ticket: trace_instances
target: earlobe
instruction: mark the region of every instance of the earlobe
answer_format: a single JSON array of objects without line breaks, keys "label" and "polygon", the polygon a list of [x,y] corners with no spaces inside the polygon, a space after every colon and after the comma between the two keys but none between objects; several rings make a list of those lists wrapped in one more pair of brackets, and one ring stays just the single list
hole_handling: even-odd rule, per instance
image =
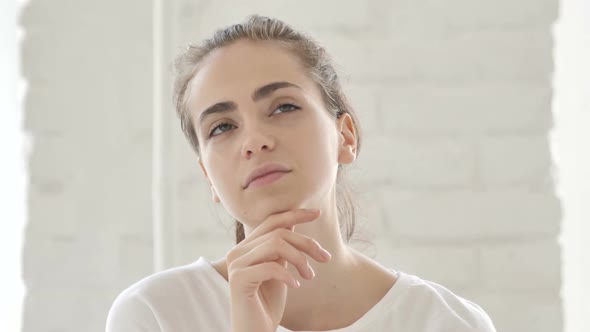
[{"label": "earlobe", "polygon": [[338,163],[341,164],[350,164],[356,159],[356,155],[353,150],[351,146],[347,146],[345,147],[341,147],[341,149],[339,152],[338,159]]}]

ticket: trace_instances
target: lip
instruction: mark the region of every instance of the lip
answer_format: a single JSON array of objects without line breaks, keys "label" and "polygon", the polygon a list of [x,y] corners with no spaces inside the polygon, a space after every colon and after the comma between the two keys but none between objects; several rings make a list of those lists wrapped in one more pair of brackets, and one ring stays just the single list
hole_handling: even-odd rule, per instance
[{"label": "lip", "polygon": [[275,172],[290,172],[291,170],[283,164],[277,163],[266,163],[254,169],[247,177],[244,184],[243,189],[248,188],[249,184],[256,179]]}]

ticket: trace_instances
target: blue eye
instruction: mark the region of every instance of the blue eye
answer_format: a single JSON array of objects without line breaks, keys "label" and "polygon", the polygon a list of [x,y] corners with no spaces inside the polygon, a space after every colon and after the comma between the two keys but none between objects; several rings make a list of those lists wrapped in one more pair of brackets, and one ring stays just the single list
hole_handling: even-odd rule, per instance
[{"label": "blue eye", "polygon": [[[209,137],[210,138],[214,136],[215,136],[219,135],[217,134],[214,135],[214,132],[218,129],[226,127],[225,128],[232,126],[234,126],[228,123],[224,122],[223,122],[214,127],[209,134],[208,138]],[[222,130],[221,133],[225,131],[226,130]]]},{"label": "blue eye", "polygon": [[283,112],[281,113],[294,111],[299,109],[301,108],[297,106],[292,104],[286,103],[287,104],[282,104],[278,106],[275,110],[275,111],[281,109],[282,111]]},{"label": "blue eye", "polygon": [[[211,138],[220,134],[235,127],[235,126],[231,124],[226,122],[221,122],[223,123],[220,123],[211,130],[207,138]],[[281,113],[286,113],[301,109],[297,106],[292,104],[286,103],[278,106],[273,112],[273,115],[277,110],[281,110],[280,114]],[[220,132],[221,133],[214,134],[219,128]],[[222,130],[222,128],[224,128],[227,130]]]}]

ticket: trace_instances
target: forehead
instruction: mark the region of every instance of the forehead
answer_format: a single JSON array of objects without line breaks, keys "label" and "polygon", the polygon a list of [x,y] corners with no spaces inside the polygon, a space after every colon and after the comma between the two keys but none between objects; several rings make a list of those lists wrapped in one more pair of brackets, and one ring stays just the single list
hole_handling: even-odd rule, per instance
[{"label": "forehead", "polygon": [[315,94],[314,84],[297,57],[289,51],[272,42],[242,40],[213,51],[201,63],[197,72],[191,81],[188,103],[192,112],[198,112],[205,107],[224,100],[235,100],[239,98],[248,98],[255,89],[270,82],[281,81],[286,81],[300,86],[305,92]]}]

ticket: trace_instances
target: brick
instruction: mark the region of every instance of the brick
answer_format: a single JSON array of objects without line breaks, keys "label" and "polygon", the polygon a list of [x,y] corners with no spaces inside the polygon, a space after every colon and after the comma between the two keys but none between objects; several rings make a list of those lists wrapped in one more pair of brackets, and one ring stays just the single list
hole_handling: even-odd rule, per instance
[{"label": "brick", "polygon": [[537,28],[510,31],[486,31],[465,33],[430,43],[421,43],[426,49],[415,50],[418,55],[413,64],[419,67],[418,74],[435,79],[446,79],[451,78],[464,80],[468,79],[511,80],[536,80],[547,83],[552,68],[551,47],[551,38],[548,32]]},{"label": "brick", "polygon": [[105,234],[86,234],[75,237],[59,236],[47,236],[27,232],[23,255],[23,278],[28,289],[33,288],[39,289],[72,285],[77,285],[91,287],[103,286],[115,281],[118,275],[112,271],[117,271],[116,256],[116,247]]},{"label": "brick", "polygon": [[[362,1],[352,2],[343,7],[341,2],[336,0],[331,0],[319,2],[308,0],[303,2],[294,0],[279,2],[270,0],[266,0],[260,3],[260,12],[267,13],[272,16],[276,16],[299,29],[311,29],[315,30],[322,29],[349,30],[353,31],[367,26],[371,21],[369,14],[368,2]],[[330,19],[326,19],[326,14],[334,11],[338,10],[338,15],[331,15]]]},{"label": "brick", "polygon": [[[65,139],[51,143],[51,140],[42,140],[32,156],[31,165],[31,188],[30,203],[31,227],[41,232],[58,233],[89,229],[130,230],[128,229],[146,230],[146,224],[151,226],[151,169],[143,166],[150,163],[141,156],[144,152],[140,151],[129,151],[125,158],[105,155],[101,156],[97,150],[93,150],[94,156],[84,159],[82,145],[76,146],[73,140]],[[117,160],[117,164],[109,164],[109,160]],[[80,153],[70,151],[68,146]]]},{"label": "brick", "polygon": [[175,199],[170,202],[174,217],[179,231],[183,232],[187,231],[192,232],[207,232],[217,228],[233,224],[232,220],[227,214],[220,203],[216,203],[212,201],[210,188],[203,185],[202,181],[197,182],[201,185],[197,185],[193,177],[191,182],[178,182]]},{"label": "brick", "polygon": [[29,171],[31,174],[31,182],[35,183],[39,183],[39,190],[48,193],[52,193],[56,194],[63,191],[66,185],[64,180],[72,181],[80,176],[83,172],[83,161],[76,157],[80,156],[83,146],[71,136],[60,135],[56,137],[46,136],[35,137],[33,140],[33,147],[29,161]]},{"label": "brick", "polygon": [[225,233],[218,232],[202,233],[187,233],[181,234],[180,238],[179,255],[178,259],[180,264],[188,264],[197,260],[201,256],[205,257],[208,261],[213,261],[224,257],[235,244],[232,230]]},{"label": "brick", "polygon": [[45,289],[34,289],[28,291],[24,301],[22,332],[45,331],[62,331],[66,332],[83,331],[95,332],[104,331],[107,313],[114,299],[112,289],[104,287],[91,289],[82,287],[68,286]]},{"label": "brick", "polygon": [[[414,34],[416,39],[441,36],[458,31],[497,30],[506,30],[534,26],[538,27],[552,23],[557,17],[559,4],[555,1],[541,1],[513,2],[506,0],[498,1],[493,4],[483,1],[458,0],[454,1],[422,1],[418,3],[410,1],[398,1],[369,1],[369,8],[373,22],[371,32],[375,34],[385,31],[392,33],[407,34]],[[416,17],[420,17],[419,21]]]},{"label": "brick", "polygon": [[[335,0],[329,0],[320,2],[310,1],[282,1],[260,0],[255,2],[245,3],[238,1],[232,1],[220,3],[213,2],[204,6],[202,4],[185,2],[176,8],[178,16],[185,18],[183,22],[186,26],[190,26],[193,31],[198,31],[197,40],[208,37],[218,28],[243,21],[249,15],[254,13],[279,18],[299,30],[336,29],[351,29],[364,27],[371,23],[371,19],[367,2],[361,1],[355,2],[342,6],[340,2]],[[331,15],[330,19],[326,19],[326,13],[334,11],[338,7],[338,15]],[[199,16],[199,20],[195,20],[194,16]],[[230,12],[226,8],[231,8]]]},{"label": "brick", "polygon": [[545,133],[551,127],[551,94],[550,87],[521,83],[492,83],[482,82],[477,84],[445,84],[427,83],[391,85],[382,87],[378,93],[382,124],[386,131],[398,134],[425,135],[445,135],[518,134],[525,132]]},{"label": "brick", "polygon": [[356,73],[368,64],[364,61],[367,57],[368,42],[365,40],[366,36],[358,33],[350,32],[342,32],[331,30],[314,30],[312,36],[327,52],[330,56],[340,78],[347,84],[354,86],[369,86],[375,83],[374,81],[366,80],[358,82],[359,78]]},{"label": "brick", "polygon": [[145,137],[136,138],[132,136],[116,135],[105,137],[90,135],[81,137],[72,132],[64,135],[40,135],[34,138],[33,148],[30,158],[29,167],[32,183],[49,184],[48,191],[60,191],[67,187],[67,183],[92,180],[103,182],[110,177],[119,178],[134,174],[133,178],[139,178],[143,180],[151,178],[151,169],[142,166],[151,163],[151,145]]},{"label": "brick", "polygon": [[206,184],[205,177],[199,165],[199,159],[181,129],[180,124],[180,120],[175,120],[170,122],[165,129],[169,132],[171,148],[170,149],[166,148],[163,151],[165,160],[172,160],[170,166],[172,174],[176,182],[179,179],[186,179],[190,181],[197,181],[197,185]]},{"label": "brick", "polygon": [[[48,9],[41,2],[33,2],[26,7],[22,14],[21,20],[26,27],[26,37],[22,42],[23,73],[29,84],[26,100],[26,127],[38,131],[55,133],[75,129],[84,134],[94,124],[99,124],[98,129],[105,130],[102,121],[110,122],[108,127],[121,127],[133,131],[151,128],[151,99],[144,96],[151,96],[152,61],[151,34],[144,31],[151,31],[151,8],[136,6],[133,10],[134,24],[128,25],[130,17],[119,8],[115,11],[103,3],[90,9],[87,4],[66,4],[68,10],[56,15],[55,3]],[[109,24],[104,24],[104,17],[109,17]],[[122,71],[128,75],[119,75]]]},{"label": "brick", "polygon": [[[76,237],[78,228],[75,207],[71,203],[74,196],[70,191],[61,191],[61,183],[56,183],[51,185],[46,183],[44,186],[36,185],[29,185],[27,205],[27,218],[31,221],[26,225],[27,229],[36,233],[48,234],[54,236]],[[47,195],[47,191],[53,192]],[[56,190],[62,192],[55,193]],[[50,186],[50,190],[47,186]]]},{"label": "brick", "polygon": [[191,205],[189,201],[181,204],[173,204],[178,224],[178,231],[183,232],[194,232],[199,233],[220,232],[228,228],[233,227],[233,219],[225,211],[222,206],[215,207],[212,203],[204,205]]},{"label": "brick", "polygon": [[356,235],[352,237],[358,237],[362,240],[363,239],[370,240],[376,236],[386,233],[387,231],[383,222],[384,218],[382,195],[380,191],[376,190],[368,190],[362,191],[356,188],[353,184],[349,184],[352,194],[352,198],[355,203],[356,221],[355,231]]},{"label": "brick", "polygon": [[358,81],[366,81],[410,83],[423,81],[445,83],[493,81],[497,82],[510,81],[542,82],[547,84],[552,69],[551,38],[549,32],[538,28],[525,28],[516,30],[509,30],[466,32],[449,36],[422,36],[405,30],[399,35],[387,35],[377,34],[360,40],[352,36],[342,36],[335,34],[324,34],[323,40],[330,40],[328,50],[337,56],[338,61],[345,70]]},{"label": "brick", "polygon": [[418,3],[411,7],[410,17],[421,16],[427,24],[440,29],[467,29],[471,30],[484,29],[496,29],[500,30],[525,26],[539,26],[552,23],[557,18],[558,8],[557,1],[537,1],[533,0],[516,2],[507,0],[497,1],[492,4],[485,1],[453,0],[451,1],[426,1]]},{"label": "brick", "polygon": [[375,185],[379,183],[386,183],[405,188],[442,188],[466,186],[473,181],[475,167],[474,160],[475,155],[472,143],[466,140],[448,138],[390,137],[383,135],[372,137],[366,137],[363,150],[350,173],[357,179],[357,183],[365,185]]},{"label": "brick", "polygon": [[380,112],[381,108],[378,102],[378,91],[376,86],[357,84],[346,84],[344,88],[345,92],[351,103],[353,108],[355,111],[359,121],[361,129],[361,140],[363,132],[372,132],[381,128],[382,126],[380,122]]},{"label": "brick", "polygon": [[481,177],[483,184],[488,187],[501,186],[516,184],[540,182],[546,181],[551,176],[550,172],[552,163],[552,159],[547,136],[543,135],[525,136],[495,136],[482,139],[480,145]]},{"label": "brick", "polygon": [[[85,182],[81,176],[81,180],[74,181],[68,184],[68,189],[62,194],[55,196],[49,195],[45,193],[41,196],[37,196],[35,200],[39,205],[30,205],[27,209],[32,210],[37,209],[38,211],[29,213],[32,217],[37,215],[38,219],[30,219],[27,228],[40,234],[66,236],[76,234],[76,236],[84,232],[90,232],[99,231],[111,227],[113,224],[109,215],[115,212],[111,212],[102,191],[108,186],[103,183],[90,181]],[[46,201],[41,203],[42,197],[48,197]],[[61,218],[54,220],[49,218],[56,217]],[[87,188],[94,188],[88,192]],[[55,206],[48,205],[55,202]],[[31,186],[32,190],[38,190]],[[116,212],[120,214],[120,210]]]},{"label": "brick", "polygon": [[[378,243],[380,249],[376,259],[384,266],[410,274],[416,275],[424,279],[440,284],[453,291],[474,285],[478,281],[479,267],[477,251],[473,247],[456,245],[452,246],[419,244],[411,245],[397,245],[394,240],[388,248],[383,242],[387,239],[382,239]],[[441,267],[441,262],[444,262],[444,268]]]},{"label": "brick", "polygon": [[481,286],[488,289],[509,291],[558,290],[561,283],[560,255],[561,251],[556,239],[557,233],[555,239],[536,242],[519,241],[513,244],[490,245],[483,247],[481,256],[483,280]]},{"label": "brick", "polygon": [[130,285],[154,272],[154,242],[152,236],[148,237],[132,234],[126,234],[122,233],[114,244],[117,251],[116,257],[117,269],[117,280],[121,281],[125,281],[127,285]]},{"label": "brick", "polygon": [[[56,41],[63,40],[72,35],[77,35],[82,37],[91,33],[95,35],[92,40],[83,38],[79,41],[91,43],[99,41],[107,43],[110,39],[110,45],[117,43],[128,45],[138,42],[148,48],[150,47],[151,34],[145,33],[146,29],[150,30],[152,23],[152,8],[148,6],[142,6],[140,1],[131,1],[123,3],[108,1],[92,3],[88,2],[73,2],[66,0],[55,0],[51,4],[41,1],[28,2],[23,8],[19,20],[20,24],[27,27],[28,31],[48,33]],[[51,35],[51,31],[60,31],[59,38]],[[105,24],[104,17],[109,17],[109,24]],[[129,20],[133,20],[134,24],[129,25]],[[113,5],[116,5],[118,10],[113,10]],[[57,6],[64,10],[56,11]],[[121,37],[111,39],[109,37]],[[68,48],[74,50],[76,48]]]},{"label": "brick", "polygon": [[497,331],[530,331],[551,332],[563,330],[563,320],[561,300],[558,292],[530,292],[526,293],[504,292],[495,291],[493,292],[482,292],[480,291],[472,295],[466,295],[470,298],[484,309],[488,313],[494,324]]},{"label": "brick", "polygon": [[390,223],[391,234],[399,238],[475,241],[479,241],[487,239],[507,239],[525,237],[542,237],[558,234],[561,215],[559,200],[551,193],[542,193],[528,192],[516,189],[482,192],[461,190],[436,193],[393,191],[384,195],[386,222]]}]

